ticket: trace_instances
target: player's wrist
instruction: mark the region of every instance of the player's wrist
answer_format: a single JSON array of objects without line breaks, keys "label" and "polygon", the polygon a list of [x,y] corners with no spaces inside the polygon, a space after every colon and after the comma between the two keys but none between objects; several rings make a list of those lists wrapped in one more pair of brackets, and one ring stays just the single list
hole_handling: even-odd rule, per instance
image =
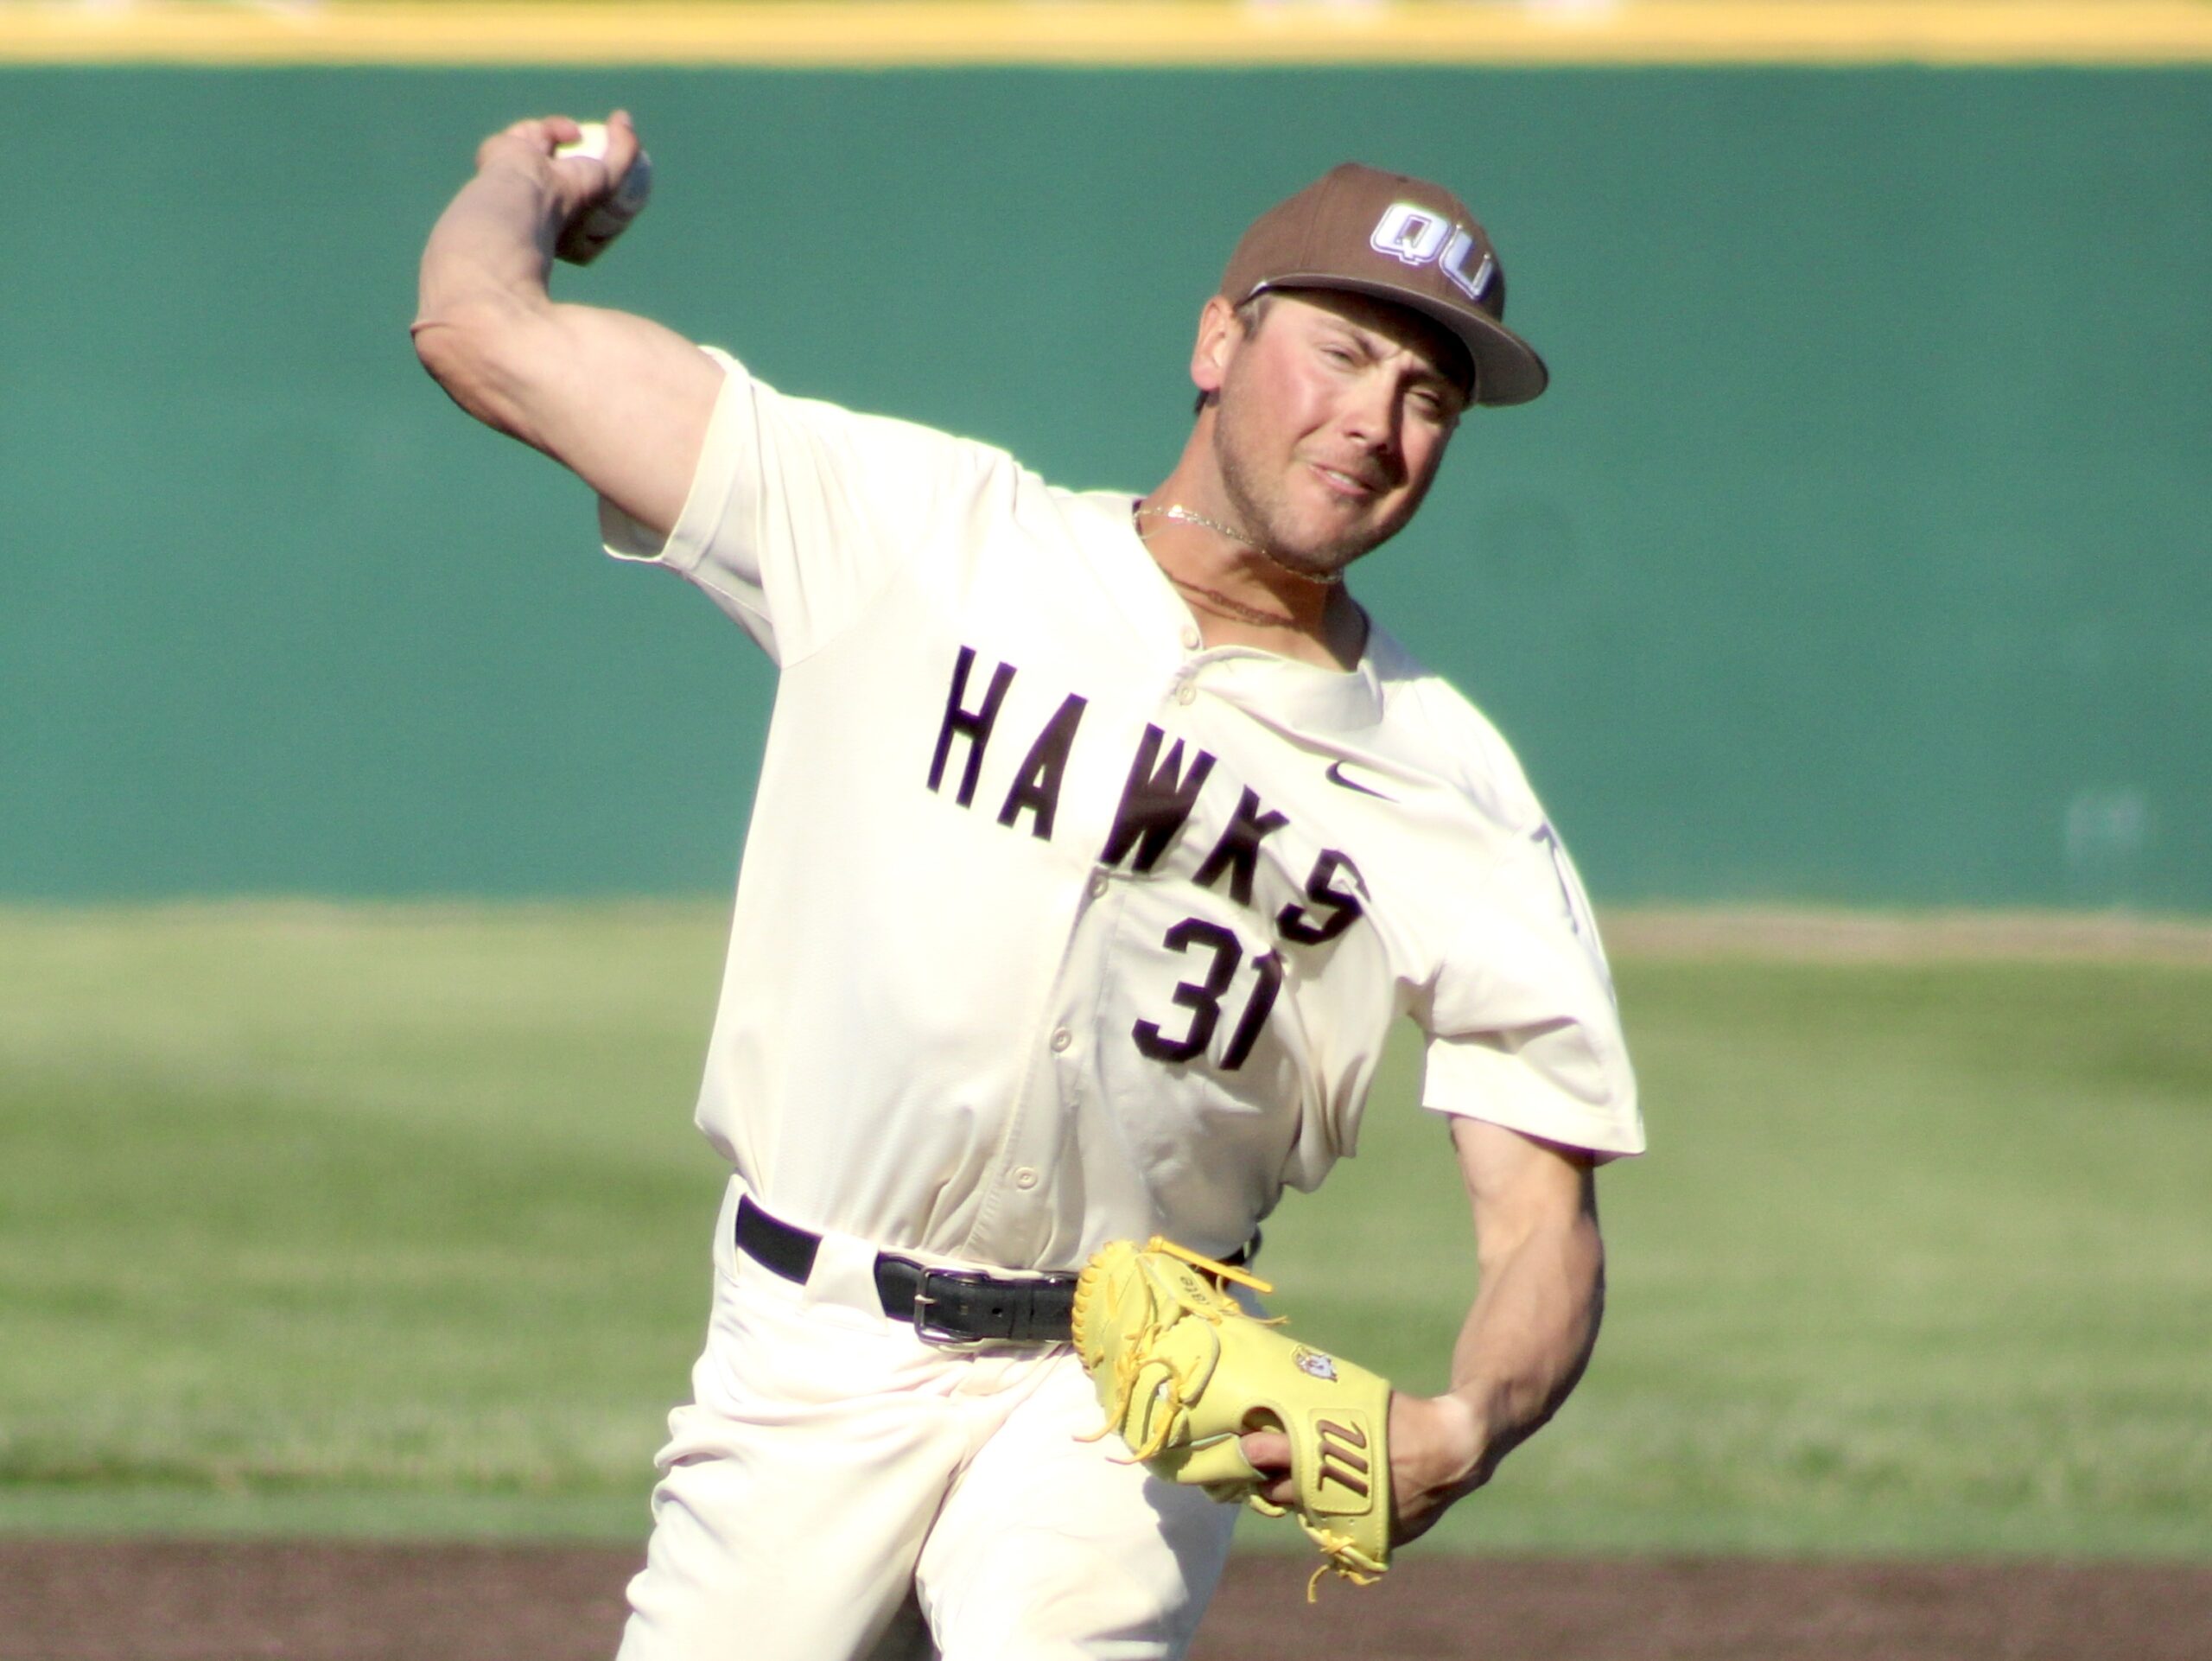
[{"label": "player's wrist", "polygon": [[558,223],[575,209],[556,174],[550,157],[518,139],[508,138],[487,145],[480,156],[475,181],[479,195],[496,203],[502,216],[526,217],[540,222]]}]

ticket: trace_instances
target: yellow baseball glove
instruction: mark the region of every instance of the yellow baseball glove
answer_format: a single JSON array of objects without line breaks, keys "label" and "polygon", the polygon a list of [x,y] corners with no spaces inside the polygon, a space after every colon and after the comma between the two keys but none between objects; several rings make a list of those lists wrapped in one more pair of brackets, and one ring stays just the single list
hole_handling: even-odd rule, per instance
[{"label": "yellow baseball glove", "polygon": [[[1146,1246],[1116,1241],[1101,1249],[1081,1271],[1073,1298],[1073,1336],[1079,1358],[1096,1386],[1109,1422],[1097,1435],[1117,1432],[1139,1461],[1166,1480],[1201,1487],[1218,1501],[1243,1500],[1270,1517],[1291,1509],[1327,1558],[1324,1568],[1364,1585],[1387,1569],[1390,1517],[1387,1430],[1390,1386],[1379,1375],[1294,1341],[1274,1323],[1249,1316],[1224,1288],[1224,1281],[1271,1291],[1268,1283],[1154,1237]],[[1271,1505],[1258,1495],[1265,1480],[1241,1451],[1239,1435],[1253,1429],[1279,1429],[1290,1440],[1297,1499],[1292,1509]]]}]

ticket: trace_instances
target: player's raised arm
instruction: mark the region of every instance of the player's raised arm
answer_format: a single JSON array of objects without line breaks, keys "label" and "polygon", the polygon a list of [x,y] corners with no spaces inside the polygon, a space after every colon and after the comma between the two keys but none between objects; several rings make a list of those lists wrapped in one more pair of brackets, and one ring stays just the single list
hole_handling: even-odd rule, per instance
[{"label": "player's raised arm", "polygon": [[639,138],[626,114],[611,116],[605,158],[555,154],[581,135],[577,123],[563,117],[522,121],[486,139],[478,150],[477,172],[441,216],[424,251],[414,343],[424,366],[465,410],[556,458],[644,525],[665,532],[679,516],[722,379],[722,370],[683,337],[636,315],[553,302],[546,284],[556,248],[614,194],[639,154]]}]

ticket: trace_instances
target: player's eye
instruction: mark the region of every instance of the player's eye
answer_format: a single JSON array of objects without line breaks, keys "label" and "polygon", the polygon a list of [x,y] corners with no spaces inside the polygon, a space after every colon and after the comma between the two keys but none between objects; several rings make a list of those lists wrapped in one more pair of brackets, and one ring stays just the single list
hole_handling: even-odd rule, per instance
[{"label": "player's eye", "polygon": [[1414,413],[1421,418],[1439,425],[1449,425],[1460,412],[1460,400],[1457,396],[1436,386],[1423,385],[1414,388],[1409,394],[1408,405]]}]

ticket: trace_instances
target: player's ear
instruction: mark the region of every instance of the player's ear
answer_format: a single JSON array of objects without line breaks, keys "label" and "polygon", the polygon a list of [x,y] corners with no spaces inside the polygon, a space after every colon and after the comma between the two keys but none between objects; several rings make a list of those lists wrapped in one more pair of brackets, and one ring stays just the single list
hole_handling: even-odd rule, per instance
[{"label": "player's ear", "polygon": [[1217,295],[1209,298],[1202,310],[1190,366],[1191,378],[1203,401],[1218,392],[1225,378],[1227,366],[1244,334],[1233,306],[1224,296]]}]

